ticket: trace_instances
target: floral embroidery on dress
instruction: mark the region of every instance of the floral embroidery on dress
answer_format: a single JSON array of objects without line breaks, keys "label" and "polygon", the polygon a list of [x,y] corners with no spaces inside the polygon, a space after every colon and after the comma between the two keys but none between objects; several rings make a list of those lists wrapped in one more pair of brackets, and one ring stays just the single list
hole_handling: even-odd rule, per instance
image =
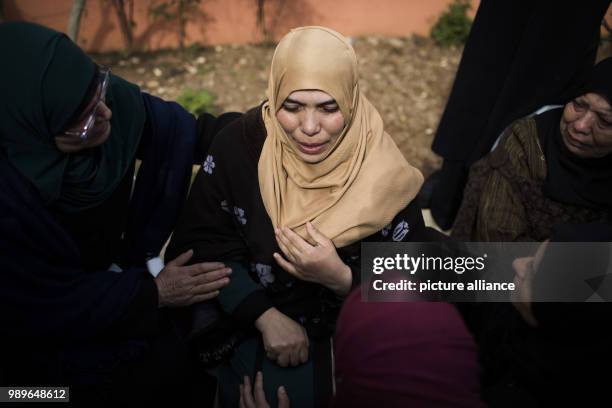
[{"label": "floral embroidery on dress", "polygon": [[214,156],[208,155],[202,165],[203,170],[207,173],[210,174],[212,174],[215,167],[215,163],[213,157]]},{"label": "floral embroidery on dress", "polygon": [[234,206],[234,213],[238,220],[242,225],[245,225],[247,222],[247,220],[245,216],[245,211],[242,209],[238,207]]},{"label": "floral embroidery on dress", "polygon": [[272,271],[272,267],[269,265],[260,263],[251,264],[252,271],[256,273],[262,286],[267,287],[275,281],[275,277]]},{"label": "floral embroidery on dress", "polygon": [[392,224],[390,223],[384,227],[383,228],[380,232],[383,237],[389,236],[388,235],[392,227]]},{"label": "floral embroidery on dress", "polygon": [[403,240],[410,230],[409,224],[405,221],[401,221],[395,228],[393,232],[392,238],[394,242],[395,241],[398,242]]}]

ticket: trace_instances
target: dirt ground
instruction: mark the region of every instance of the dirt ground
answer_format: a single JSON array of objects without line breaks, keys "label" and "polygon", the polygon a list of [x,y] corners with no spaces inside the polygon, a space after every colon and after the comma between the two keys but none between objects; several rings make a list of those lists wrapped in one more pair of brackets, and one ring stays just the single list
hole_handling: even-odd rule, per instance
[{"label": "dirt ground", "polygon": [[[359,60],[361,89],[382,115],[387,132],[393,137],[409,162],[421,169],[426,177],[439,166],[441,161],[429,148],[451,87],[462,51],[457,48],[440,49],[430,39],[421,37],[399,38],[377,37],[371,36],[351,39]],[[184,51],[171,51],[134,55],[128,57],[116,54],[94,55],[96,61],[110,66],[115,73],[141,86],[143,90],[167,99],[174,99],[185,89],[190,88],[196,90],[205,89],[216,96],[215,107],[218,112],[231,111],[244,111],[260,103],[265,97],[269,67],[275,45],[228,45],[204,48],[191,48]]]}]

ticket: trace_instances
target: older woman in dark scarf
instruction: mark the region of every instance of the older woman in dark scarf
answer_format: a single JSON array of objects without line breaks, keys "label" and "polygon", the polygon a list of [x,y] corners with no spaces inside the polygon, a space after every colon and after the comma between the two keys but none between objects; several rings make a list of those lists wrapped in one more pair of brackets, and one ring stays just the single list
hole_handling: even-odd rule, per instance
[{"label": "older woman in dark scarf", "polygon": [[472,167],[470,178],[464,194],[464,200],[454,227],[453,236],[460,239],[478,241],[542,241],[550,237],[551,228],[558,223],[584,223],[609,220],[612,207],[612,81],[612,59],[606,59],[595,66],[590,79],[576,98],[566,104],[562,109],[558,107],[541,114],[516,121],[503,136],[495,149]]},{"label": "older woman in dark scarf", "polygon": [[[213,297],[227,281],[228,269],[218,262],[184,267],[190,256],[189,251],[167,265],[153,278],[144,264],[149,258],[157,256],[170,233],[186,196],[193,163],[200,162],[209,137],[222,122],[207,114],[197,120],[178,105],[143,93],[135,86],[99,67],[63,34],[30,23],[4,23],[0,25],[0,90],[0,263],[3,269],[0,279],[0,336],[2,344],[1,385],[71,385],[73,401],[87,395],[90,404],[111,404],[115,401],[141,401],[170,394],[189,378],[190,365],[184,343],[162,306],[182,306]],[[137,179],[133,184],[136,157],[142,160]]]}]

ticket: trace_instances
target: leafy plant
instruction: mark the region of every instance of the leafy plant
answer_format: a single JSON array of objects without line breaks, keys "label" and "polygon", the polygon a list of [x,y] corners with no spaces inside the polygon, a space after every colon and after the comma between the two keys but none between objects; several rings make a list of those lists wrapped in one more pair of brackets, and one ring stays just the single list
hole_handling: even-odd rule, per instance
[{"label": "leafy plant", "polygon": [[446,47],[453,45],[460,45],[465,43],[469,34],[472,22],[467,13],[471,7],[470,0],[454,0],[449,5],[448,9],[443,12],[432,28],[431,33],[431,37],[439,46]]},{"label": "leafy plant", "polygon": [[215,95],[206,90],[201,90],[197,91],[193,89],[186,88],[177,99],[177,102],[194,115],[198,116],[206,112],[215,112],[216,109],[214,105]]}]

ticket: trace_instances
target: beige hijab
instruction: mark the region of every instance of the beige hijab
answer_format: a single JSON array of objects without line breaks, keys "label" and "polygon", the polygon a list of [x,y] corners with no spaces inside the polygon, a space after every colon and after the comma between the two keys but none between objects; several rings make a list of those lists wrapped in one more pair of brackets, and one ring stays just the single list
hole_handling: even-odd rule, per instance
[{"label": "beige hijab", "polygon": [[[407,162],[389,135],[384,131],[382,119],[377,111],[359,91],[356,56],[352,47],[341,34],[323,27],[301,27],[293,30],[284,37],[278,45],[273,56],[266,101],[262,112],[267,134],[258,165],[258,176],[263,203],[275,227],[288,227],[312,243],[305,226],[308,221],[333,241],[336,247],[344,247],[380,230],[415,197],[423,181],[423,175]],[[322,161],[312,164],[304,162],[296,153],[290,140],[276,118],[276,114],[289,94],[298,90],[320,90],[326,92],[336,100],[345,120],[343,131]]]}]

